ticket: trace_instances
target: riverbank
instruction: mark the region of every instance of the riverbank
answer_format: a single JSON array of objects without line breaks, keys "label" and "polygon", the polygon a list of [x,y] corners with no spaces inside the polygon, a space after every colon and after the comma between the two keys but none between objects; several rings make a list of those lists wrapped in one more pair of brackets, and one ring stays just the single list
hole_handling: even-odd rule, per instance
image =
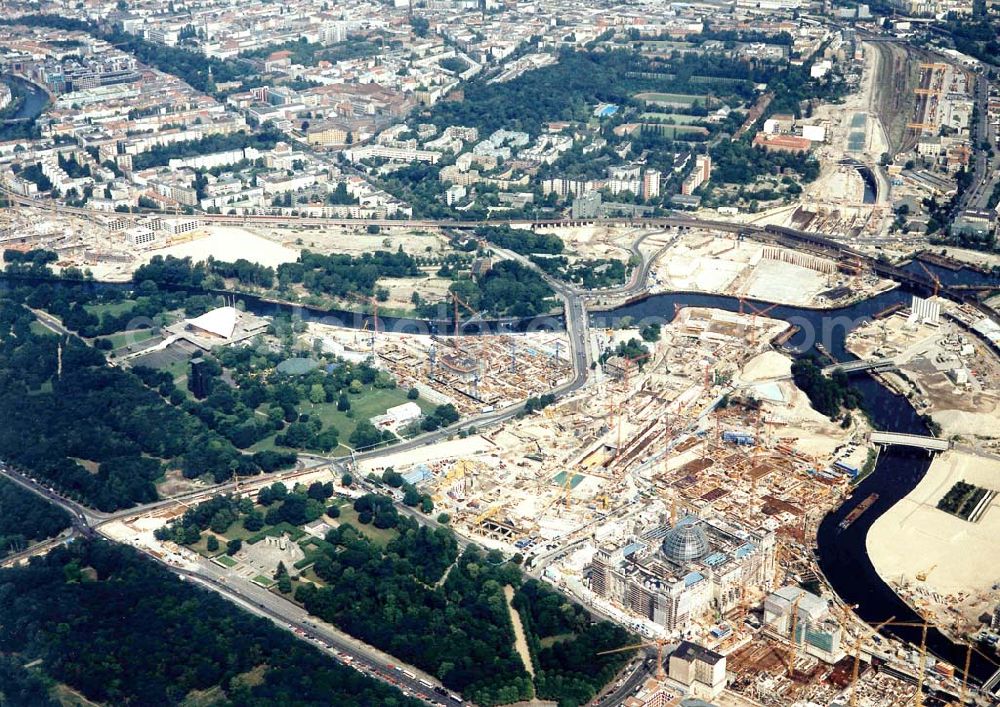
[{"label": "riverbank", "polygon": [[937,508],[938,501],[960,480],[989,490],[1000,491],[1000,459],[951,449],[935,458],[925,476],[915,488],[874,522],[867,536],[868,553],[877,571],[913,606],[926,615],[934,623],[954,635],[961,635],[977,629],[980,615],[992,612],[997,600],[995,588],[1000,582],[1000,508],[996,502],[991,503],[978,522],[967,521]]},{"label": "riverbank", "polygon": [[11,91],[11,102],[0,114],[0,142],[33,136],[35,132],[35,121],[49,103],[49,96],[41,88],[22,78],[8,74],[0,79]]}]

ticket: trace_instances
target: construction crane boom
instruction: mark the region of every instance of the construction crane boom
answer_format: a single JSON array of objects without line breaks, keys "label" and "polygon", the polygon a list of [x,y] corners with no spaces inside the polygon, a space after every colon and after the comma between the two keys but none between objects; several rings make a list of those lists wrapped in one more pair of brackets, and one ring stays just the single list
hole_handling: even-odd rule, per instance
[{"label": "construction crane boom", "polygon": [[642,643],[626,646],[611,650],[598,652],[596,655],[604,655],[636,650],[643,648],[656,647],[657,651],[657,666],[655,675],[657,680],[662,682],[666,676],[663,666],[663,648],[669,642],[665,639],[654,639],[654,640]]}]

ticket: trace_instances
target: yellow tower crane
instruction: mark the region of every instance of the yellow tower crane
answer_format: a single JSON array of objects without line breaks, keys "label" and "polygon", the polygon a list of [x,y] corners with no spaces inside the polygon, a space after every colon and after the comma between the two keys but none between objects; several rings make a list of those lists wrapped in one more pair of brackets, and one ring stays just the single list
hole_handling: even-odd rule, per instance
[{"label": "yellow tower crane", "polygon": [[626,646],[620,648],[597,653],[597,655],[605,655],[628,651],[633,651],[642,648],[656,647],[657,651],[657,658],[655,678],[659,681],[665,681],[666,675],[663,666],[663,649],[669,642],[665,639],[654,639],[654,640],[637,644]]}]

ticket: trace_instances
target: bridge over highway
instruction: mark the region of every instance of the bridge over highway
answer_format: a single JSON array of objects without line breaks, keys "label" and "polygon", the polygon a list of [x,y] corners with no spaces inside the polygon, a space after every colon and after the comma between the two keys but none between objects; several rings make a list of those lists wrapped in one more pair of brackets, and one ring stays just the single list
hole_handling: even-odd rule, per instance
[{"label": "bridge over highway", "polygon": [[951,447],[951,441],[928,436],[910,434],[887,432],[873,431],[870,436],[870,442],[885,446],[906,446],[925,449],[930,452],[945,451]]}]

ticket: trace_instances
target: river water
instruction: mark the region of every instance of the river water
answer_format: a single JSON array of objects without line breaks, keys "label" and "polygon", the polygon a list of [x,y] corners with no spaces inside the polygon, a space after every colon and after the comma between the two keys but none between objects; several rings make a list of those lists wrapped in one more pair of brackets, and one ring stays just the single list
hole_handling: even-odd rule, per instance
[{"label": "river water", "polygon": [[[918,622],[923,621],[879,576],[868,556],[866,545],[868,530],[881,515],[913,490],[928,471],[930,460],[926,451],[889,446],[880,456],[874,472],[858,484],[850,499],[823,519],[817,533],[817,557],[822,572],[839,597],[849,605],[857,605],[856,613],[871,625],[891,619],[898,622]],[[863,321],[883,309],[898,302],[908,303],[911,295],[900,288],[847,307],[824,312],[778,305],[766,315],[798,324],[803,330],[787,343],[803,353],[815,351],[818,342],[839,361],[855,359],[844,348],[846,334]],[[865,373],[852,377],[852,383],[863,396],[864,406],[877,430],[928,435],[926,426],[906,399],[893,393]],[[672,320],[675,305],[718,308],[738,312],[738,300],[731,297],[694,294],[666,294],[653,297],[592,318],[596,326],[611,326],[615,320],[627,315],[640,323],[644,318]],[[927,650],[961,669],[964,664],[966,649],[932,627],[927,634]],[[995,672],[996,666],[973,652],[969,678],[982,683]],[[879,493],[879,499],[846,529],[841,529],[838,524],[855,506],[872,493]],[[882,630],[919,646],[921,629],[917,627],[887,627]]]},{"label": "river water", "polygon": [[15,86],[21,88],[25,99],[13,114],[5,116],[5,119],[34,119],[42,112],[48,101],[48,97],[42,89],[27,81],[15,76],[5,75],[1,80],[13,88]]},{"label": "river water", "polygon": [[[870,526],[888,509],[913,490],[926,473],[931,462],[926,452],[890,446],[882,453],[873,473],[859,483],[850,499],[823,519],[817,533],[817,557],[821,569],[833,589],[847,604],[857,605],[856,614],[872,625],[891,619],[898,622],[922,621],[877,574],[867,554],[866,539]],[[779,305],[769,309],[766,316],[798,325],[801,330],[785,345],[800,353],[817,351],[817,344],[839,360],[853,359],[844,346],[847,334],[862,322],[895,303],[909,303],[911,295],[900,287],[852,305],[826,311]],[[676,305],[739,311],[739,301],[735,297],[693,293],[673,293],[653,296],[607,312],[594,312],[589,316],[594,327],[611,327],[628,316],[636,323],[673,320]],[[877,430],[927,435],[927,428],[906,399],[893,393],[866,374],[853,376],[852,382],[864,399],[864,406]],[[308,321],[324,321],[357,328],[373,328],[370,316],[275,303],[252,296],[236,295],[254,314],[300,316]],[[448,334],[452,332],[448,311],[442,311],[440,320],[432,321],[379,316],[379,330]],[[965,649],[932,627],[927,634],[928,651],[958,667],[964,666]],[[509,320],[488,322],[490,331],[520,331],[563,328],[563,318],[552,317],[541,320]],[[861,500],[876,492],[880,498],[846,529],[839,528],[839,523]],[[969,678],[984,682],[997,668],[973,652]],[[914,644],[920,644],[920,627],[886,627],[882,630]],[[964,270],[949,275],[968,284],[978,282],[980,274]],[[91,285],[98,288],[131,288],[131,285],[99,284]],[[463,327],[461,333],[477,333],[478,326]],[[749,301],[759,309],[768,303]],[[0,276],[0,289],[10,283]]]}]

